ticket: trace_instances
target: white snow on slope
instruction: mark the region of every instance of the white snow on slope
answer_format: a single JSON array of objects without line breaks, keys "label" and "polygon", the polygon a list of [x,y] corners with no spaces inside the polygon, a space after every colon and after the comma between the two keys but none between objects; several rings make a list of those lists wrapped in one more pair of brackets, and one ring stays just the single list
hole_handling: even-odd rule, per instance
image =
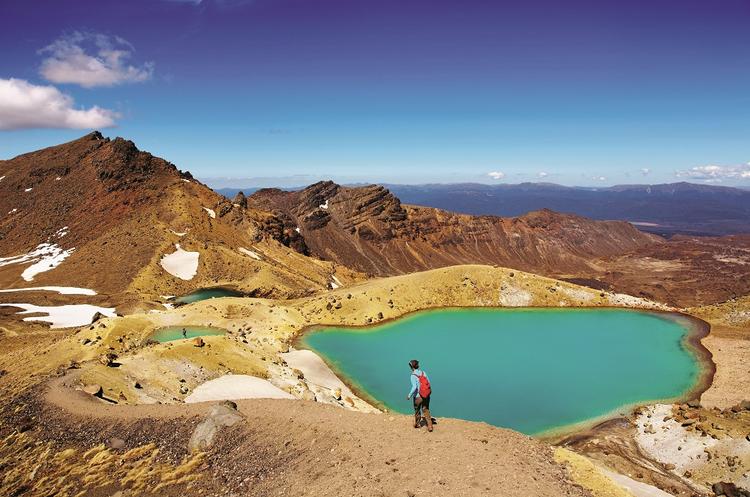
[{"label": "white snow on slope", "polygon": [[0,303],[0,306],[15,307],[25,309],[17,314],[43,313],[47,316],[26,317],[23,321],[41,321],[50,323],[51,328],[62,328],[88,325],[97,311],[105,316],[112,317],[116,316],[115,309],[95,306],[87,304],[82,304],[55,306],[38,306],[30,304],[18,303]]},{"label": "white snow on slope", "polygon": [[210,217],[215,219],[216,217],[215,211],[209,208],[205,207],[202,208],[207,212]]},{"label": "white snow on slope", "polygon": [[26,268],[22,274],[23,279],[27,281],[32,281],[37,274],[51,270],[60,265],[75,249],[64,250],[56,244],[52,243],[44,243],[39,245],[32,251],[26,254],[4,258],[0,258],[0,267],[13,264],[19,264],[29,262],[33,262],[33,264]]},{"label": "white snow on slope", "polygon": [[33,188],[27,188],[23,191],[28,192],[32,191]]},{"label": "white snow on slope", "polygon": [[20,288],[0,289],[0,293],[7,293],[29,291],[47,291],[56,292],[62,295],[88,295],[90,296],[97,295],[96,291],[90,289],[74,287],[52,286],[43,286],[41,287],[30,287]]},{"label": "white snow on slope", "polygon": [[188,233],[186,232],[177,232],[173,230],[170,229],[170,232],[175,235],[181,237],[186,235]]},{"label": "white snow on slope", "polygon": [[18,209],[16,208],[14,208],[8,212],[8,214],[12,214],[18,211]]},{"label": "white snow on slope", "polygon": [[299,227],[296,227],[295,230],[298,234],[299,233],[301,232]]},{"label": "white snow on slope", "polygon": [[257,260],[261,260],[261,257],[255,252],[251,250],[243,248],[244,247],[239,247],[238,250],[242,253],[247,255]]},{"label": "white snow on slope", "polygon": [[0,181],[2,181],[6,176],[5,175],[0,177]]},{"label": "white snow on slope", "polygon": [[281,399],[295,399],[292,395],[276,387],[267,380],[247,375],[234,375],[230,374],[205,382],[194,389],[192,393],[184,399],[186,403],[192,403],[208,401],[262,398]]},{"label": "white snow on slope", "polygon": [[170,274],[184,280],[191,280],[197,273],[199,261],[199,252],[191,252],[183,250],[179,244],[175,244],[176,251],[171,254],[164,255],[160,262],[161,266]]},{"label": "white snow on slope", "polygon": [[320,204],[319,207],[319,208],[324,209],[328,209],[329,207],[329,202],[327,199],[324,204]]}]

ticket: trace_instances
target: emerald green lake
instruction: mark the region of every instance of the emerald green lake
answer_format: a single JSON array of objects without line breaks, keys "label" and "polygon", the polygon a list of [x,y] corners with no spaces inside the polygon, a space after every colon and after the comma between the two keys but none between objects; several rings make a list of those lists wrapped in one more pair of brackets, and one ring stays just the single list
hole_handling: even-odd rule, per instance
[{"label": "emerald green lake", "polygon": [[[218,328],[199,326],[171,326],[157,329],[151,336],[152,339],[162,343],[177,340],[188,339],[201,336],[223,335],[226,331],[224,329]],[[187,334],[184,337],[182,331],[184,328]]]},{"label": "emerald green lake", "polygon": [[329,328],[312,331],[302,337],[302,344],[318,353],[351,384],[391,410],[411,413],[411,404],[405,397],[409,390],[409,359],[417,358],[429,376],[433,387],[431,407],[433,416],[481,421],[531,434],[536,434],[604,416],[632,404],[680,397],[695,387],[701,376],[701,367],[695,355],[684,343],[691,326],[687,318],[637,311],[606,309],[489,309],[474,308],[426,311],[368,329]]},{"label": "emerald green lake", "polygon": [[187,304],[209,299],[213,298],[228,297],[241,297],[245,294],[232,289],[220,287],[216,287],[212,288],[204,288],[176,298],[172,302],[179,304]]}]

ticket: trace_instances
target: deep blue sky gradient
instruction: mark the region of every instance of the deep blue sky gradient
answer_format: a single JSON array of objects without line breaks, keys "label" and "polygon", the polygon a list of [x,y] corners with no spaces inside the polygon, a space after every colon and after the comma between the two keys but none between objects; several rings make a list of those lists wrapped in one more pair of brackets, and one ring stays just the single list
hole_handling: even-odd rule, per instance
[{"label": "deep blue sky gradient", "polygon": [[[155,62],[154,78],[148,82],[92,89],[56,84],[83,106],[97,105],[121,112],[118,128],[103,131],[106,136],[119,135],[201,177],[279,178],[296,175],[298,184],[326,176],[343,181],[433,182],[490,181],[488,171],[504,171],[506,183],[538,179],[541,171],[549,174],[543,180],[578,185],[675,181],[675,171],[708,164],[732,165],[750,162],[750,2],[739,0],[562,1],[556,0],[497,1],[223,0],[205,0],[199,4],[167,0],[46,2],[4,1],[0,5],[0,78],[20,78],[46,85],[38,71],[42,56],[36,52],[66,32],[87,31],[123,36],[136,48],[133,63]],[[0,159],[83,135],[85,130],[20,130],[0,133]]]}]

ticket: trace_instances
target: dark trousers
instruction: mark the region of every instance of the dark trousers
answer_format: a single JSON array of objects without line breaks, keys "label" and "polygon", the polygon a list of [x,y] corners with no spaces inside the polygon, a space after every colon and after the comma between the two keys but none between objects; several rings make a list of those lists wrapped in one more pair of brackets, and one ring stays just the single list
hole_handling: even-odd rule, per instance
[{"label": "dark trousers", "polygon": [[414,403],[415,419],[414,424],[415,428],[420,427],[422,417],[426,420],[428,431],[432,431],[433,425],[431,416],[429,408],[430,406],[430,396],[422,398],[421,396],[417,395],[414,399]]}]

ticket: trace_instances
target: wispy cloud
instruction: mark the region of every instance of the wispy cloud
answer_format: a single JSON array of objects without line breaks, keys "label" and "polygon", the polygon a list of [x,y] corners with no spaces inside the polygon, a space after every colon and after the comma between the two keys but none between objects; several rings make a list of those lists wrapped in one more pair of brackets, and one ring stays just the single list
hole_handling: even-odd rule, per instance
[{"label": "wispy cloud", "polygon": [[9,130],[35,128],[61,128],[82,129],[101,128],[114,126],[119,115],[115,112],[95,106],[88,109],[76,109],[72,98],[52,86],[41,86],[32,84],[25,80],[12,78],[10,79],[0,79],[0,130]]},{"label": "wispy cloud", "polygon": [[504,172],[498,171],[493,171],[486,174],[491,178],[495,180],[500,180],[504,178],[506,176]]},{"label": "wispy cloud", "polygon": [[641,168],[641,173],[643,176],[647,176],[649,175],[651,171],[650,168]]},{"label": "wispy cloud", "polygon": [[539,179],[543,179],[550,175],[546,172],[542,171],[538,173],[537,176]]},{"label": "wispy cloud", "polygon": [[50,82],[75,84],[88,88],[100,86],[113,86],[126,83],[134,83],[146,81],[152,77],[154,68],[153,62],[147,62],[139,66],[127,64],[135,50],[131,44],[122,38],[93,33],[75,32],[58,39],[38,52],[48,56],[41,63],[40,74]]},{"label": "wispy cloud", "polygon": [[685,178],[695,180],[701,180],[709,182],[721,182],[726,179],[750,179],[750,163],[746,164],[736,165],[729,166],[711,165],[696,166],[689,169],[676,171],[675,176],[679,178]]}]

